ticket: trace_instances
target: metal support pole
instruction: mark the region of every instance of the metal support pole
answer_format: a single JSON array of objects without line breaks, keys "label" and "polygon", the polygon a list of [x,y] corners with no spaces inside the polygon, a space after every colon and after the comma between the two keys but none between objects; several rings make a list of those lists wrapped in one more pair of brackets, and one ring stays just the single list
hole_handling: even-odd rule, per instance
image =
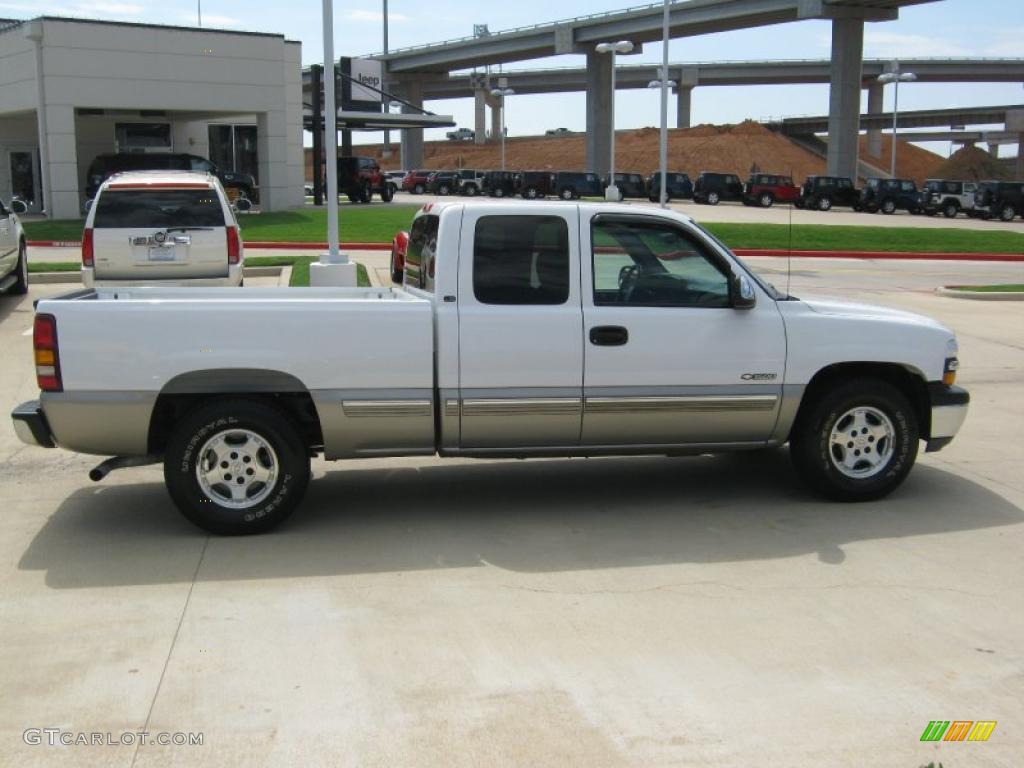
[{"label": "metal support pole", "polygon": [[501,118],[501,167],[502,171],[506,171],[506,148],[505,144],[506,136],[506,112],[505,110],[506,98],[503,94],[500,98],[499,106]]},{"label": "metal support pole", "polygon": [[324,142],[326,157],[327,197],[327,232],[328,252],[321,257],[321,261],[327,263],[343,263],[348,260],[341,256],[339,249],[337,164],[338,148],[335,63],[334,56],[333,0],[323,0],[322,5],[323,23],[325,103]]},{"label": "metal support pole", "polygon": [[891,177],[896,178],[897,142],[898,118],[898,99],[899,79],[894,80],[894,100],[893,121],[892,136],[891,159]]},{"label": "metal support pole", "polygon": [[[389,51],[389,29],[388,0],[383,0],[383,53],[386,55]],[[390,157],[391,150],[390,141],[390,131],[385,128],[383,139],[383,155],[385,158]],[[382,86],[387,90],[387,82]],[[390,112],[389,106],[384,110]]]},{"label": "metal support pole", "polygon": [[663,12],[663,57],[661,77],[661,118],[659,147],[660,159],[661,185],[659,197],[660,208],[667,208],[667,179],[668,135],[667,131],[668,115],[668,76],[669,54],[669,0],[665,0]]},{"label": "metal support pole", "polygon": [[610,55],[611,57],[611,92],[609,106],[610,136],[610,159],[608,193],[616,188],[615,179],[615,111],[616,73],[616,52],[613,50]]}]

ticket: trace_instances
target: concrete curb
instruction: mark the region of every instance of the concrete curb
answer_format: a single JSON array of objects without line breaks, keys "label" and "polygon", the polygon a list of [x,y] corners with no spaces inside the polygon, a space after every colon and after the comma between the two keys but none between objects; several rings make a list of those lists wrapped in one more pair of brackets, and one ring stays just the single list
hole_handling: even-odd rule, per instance
[{"label": "concrete curb", "polygon": [[940,295],[955,298],[970,300],[989,301],[1024,301],[1024,292],[988,292],[961,290],[945,287],[940,287],[935,290]]}]

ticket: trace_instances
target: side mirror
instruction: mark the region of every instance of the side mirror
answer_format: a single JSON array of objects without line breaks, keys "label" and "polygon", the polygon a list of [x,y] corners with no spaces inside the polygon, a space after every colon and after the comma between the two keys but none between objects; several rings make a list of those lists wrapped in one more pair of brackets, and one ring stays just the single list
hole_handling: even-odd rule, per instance
[{"label": "side mirror", "polygon": [[239,197],[232,206],[237,212],[247,212],[251,210],[252,206],[252,202],[247,198],[243,197]]},{"label": "side mirror", "polygon": [[753,285],[749,277],[744,274],[734,274],[731,279],[732,306],[736,309],[744,310],[753,308],[756,304],[756,293]]},{"label": "side mirror", "polygon": [[16,214],[24,214],[28,212],[28,206],[23,200],[19,199],[13,199],[11,202],[11,210]]}]

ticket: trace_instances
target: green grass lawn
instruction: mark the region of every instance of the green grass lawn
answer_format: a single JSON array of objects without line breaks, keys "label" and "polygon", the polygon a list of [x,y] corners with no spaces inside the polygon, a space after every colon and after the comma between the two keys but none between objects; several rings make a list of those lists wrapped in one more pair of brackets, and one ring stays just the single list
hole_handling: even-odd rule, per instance
[{"label": "green grass lawn", "polygon": [[994,284],[992,285],[953,285],[948,287],[956,290],[978,292],[1024,292],[1024,284]]},{"label": "green grass lawn", "polygon": [[[837,250],[1002,253],[1024,253],[1024,231],[954,229],[929,229],[871,226],[794,225],[791,231],[787,224],[709,223],[705,227],[733,248],[757,248],[787,250]],[[287,242],[322,242],[326,236],[326,209],[304,208],[292,211],[239,216],[244,239],[251,241]],[[367,206],[343,204],[339,213],[341,240],[345,242],[389,243],[397,230],[408,229],[419,205],[378,204]],[[28,222],[24,225],[29,238],[35,240],[76,240],[81,236],[82,220]]]}]

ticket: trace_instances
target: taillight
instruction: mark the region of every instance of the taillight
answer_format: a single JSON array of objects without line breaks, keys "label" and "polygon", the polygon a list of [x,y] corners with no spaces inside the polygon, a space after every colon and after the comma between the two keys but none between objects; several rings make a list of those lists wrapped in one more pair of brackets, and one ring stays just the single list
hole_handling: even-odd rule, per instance
[{"label": "taillight", "polygon": [[237,227],[230,226],[226,229],[228,264],[238,264],[241,257],[241,244]]},{"label": "taillight", "polygon": [[57,337],[56,319],[53,315],[45,314],[39,314],[35,316],[33,331],[33,342],[35,363],[37,378],[37,383],[40,390],[50,392],[61,392],[62,388]]},{"label": "taillight", "polygon": [[94,267],[94,234],[92,228],[86,228],[83,233],[81,245],[81,258],[83,267]]}]

